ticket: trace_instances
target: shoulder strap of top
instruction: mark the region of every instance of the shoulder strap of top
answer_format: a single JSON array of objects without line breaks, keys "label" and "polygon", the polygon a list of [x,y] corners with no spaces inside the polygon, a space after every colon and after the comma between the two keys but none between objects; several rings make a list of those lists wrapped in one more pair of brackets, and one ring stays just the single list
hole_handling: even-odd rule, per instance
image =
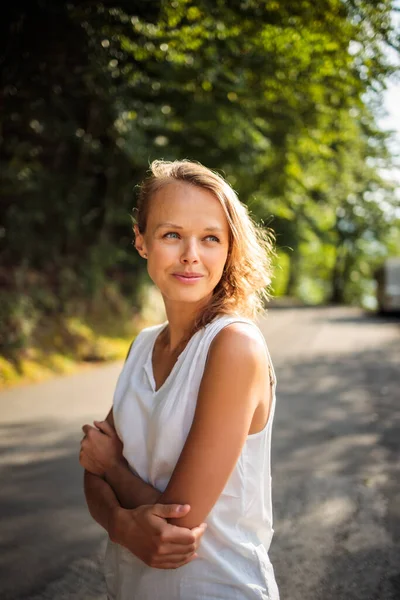
[{"label": "shoulder strap of top", "polygon": [[135,347],[142,344],[145,340],[149,340],[154,341],[158,334],[166,325],[165,321],[164,323],[157,325],[145,328],[139,332],[135,339],[131,343],[126,357],[125,362],[126,363]]},{"label": "shoulder strap of top", "polygon": [[126,363],[128,359],[134,342],[136,338],[133,340],[132,341],[130,345],[124,362]]}]

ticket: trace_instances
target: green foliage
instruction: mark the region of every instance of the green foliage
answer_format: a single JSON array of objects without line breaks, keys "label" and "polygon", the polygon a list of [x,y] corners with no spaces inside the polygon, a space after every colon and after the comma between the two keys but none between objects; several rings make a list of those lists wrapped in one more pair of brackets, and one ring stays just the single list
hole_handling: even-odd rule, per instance
[{"label": "green foliage", "polygon": [[[80,362],[98,362],[125,358],[129,345],[139,328],[145,324],[135,316],[131,306],[115,284],[109,282],[92,298],[71,296],[63,310],[59,310],[59,306],[54,310],[53,298],[48,286],[39,274],[31,272],[24,279],[25,285],[24,292],[2,291],[0,295],[0,333],[1,347],[0,368],[0,388],[14,384],[24,380],[39,381],[54,373],[68,373]],[[35,287],[39,278],[41,282],[40,288]],[[50,306],[51,310],[46,312],[45,306]]]},{"label": "green foliage", "polygon": [[10,294],[3,291],[0,294],[0,347],[3,353],[6,349],[18,350],[27,346],[31,341],[31,337],[37,322],[38,312],[31,299],[27,296],[13,291]]},{"label": "green foliage", "polygon": [[[393,191],[380,175],[382,167],[391,167],[386,138],[376,127],[375,114],[385,82],[394,70],[390,58],[400,45],[391,21],[392,1],[341,0],[260,2],[256,0],[150,0],[111,0],[105,3],[39,0],[28,3],[15,1],[9,6],[3,66],[0,164],[3,219],[0,231],[0,261],[7,279],[7,292],[21,297],[4,303],[1,331],[10,345],[28,345],[37,319],[46,316],[81,314],[113,283],[117,299],[122,293],[134,307],[141,303],[145,269],[133,250],[129,216],[134,202],[134,190],[153,158],[192,158],[224,173],[257,218],[276,231],[281,268],[276,271],[275,294],[296,294],[310,301],[360,302],[375,266],[386,253],[400,253],[400,240],[392,233],[396,202]],[[34,287],[28,281],[34,272],[38,282]],[[20,272],[20,284],[9,273]]]}]

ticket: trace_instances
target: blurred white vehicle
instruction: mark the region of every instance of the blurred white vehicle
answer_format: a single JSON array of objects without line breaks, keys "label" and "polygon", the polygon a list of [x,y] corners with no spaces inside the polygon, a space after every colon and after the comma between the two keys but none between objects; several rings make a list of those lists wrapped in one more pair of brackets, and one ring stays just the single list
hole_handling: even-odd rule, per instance
[{"label": "blurred white vehicle", "polygon": [[377,291],[377,297],[378,309],[380,313],[387,313],[400,311],[400,257],[391,257],[386,259],[382,266],[376,271]]}]

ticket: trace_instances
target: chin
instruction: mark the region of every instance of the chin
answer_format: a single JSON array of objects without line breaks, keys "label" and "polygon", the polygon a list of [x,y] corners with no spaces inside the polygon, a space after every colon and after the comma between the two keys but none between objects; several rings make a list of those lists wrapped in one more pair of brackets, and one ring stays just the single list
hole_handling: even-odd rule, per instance
[{"label": "chin", "polygon": [[161,291],[162,295],[170,301],[180,303],[201,303],[209,299],[212,295],[212,290],[208,290],[201,292],[198,290],[192,290],[188,289],[177,292],[177,290],[169,290],[165,292]]}]

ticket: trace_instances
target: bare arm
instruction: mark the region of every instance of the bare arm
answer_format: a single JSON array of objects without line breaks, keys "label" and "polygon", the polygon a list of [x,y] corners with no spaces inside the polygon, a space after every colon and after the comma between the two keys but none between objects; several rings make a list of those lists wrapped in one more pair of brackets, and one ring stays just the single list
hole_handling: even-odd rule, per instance
[{"label": "bare arm", "polygon": [[[184,565],[196,558],[196,551],[206,527],[205,525],[191,529],[178,527],[167,523],[167,519],[173,518],[178,521],[190,511],[190,506],[173,504],[163,505],[159,504],[143,505],[131,510],[122,508],[112,488],[100,474],[95,474],[85,470],[84,479],[84,487],[86,499],[91,516],[106,530],[111,540],[125,547],[149,566],[165,569],[174,569]],[[138,494],[142,494],[143,500],[151,495],[156,491],[138,478],[134,478],[138,481]],[[127,484],[128,502],[132,487],[132,477],[136,477],[128,469]],[[96,436],[102,436],[104,440],[108,435],[95,430]]]},{"label": "bare arm", "polygon": [[121,508],[110,486],[100,477],[85,471],[84,480],[85,495],[91,516],[107,531],[111,540],[125,547],[149,566],[162,569],[174,569],[184,565],[197,557],[196,552],[205,529],[205,525],[191,530],[168,524],[167,519],[173,518],[177,521],[188,513],[191,507],[173,504],[165,505],[157,504],[150,506],[142,506],[134,510],[128,510]]},{"label": "bare arm", "polygon": [[232,324],[221,331],[211,345],[209,356],[201,384],[193,423],[186,442],[166,490],[158,500],[163,503],[186,501],[192,507],[190,513],[177,522],[174,518],[170,521],[178,525],[191,528],[204,521],[223,490],[235,466],[250,429],[253,417],[260,401],[264,396],[268,377],[264,344],[255,332],[250,332],[249,327],[242,324]]},{"label": "bare arm", "polygon": [[99,523],[107,532],[110,536],[111,522],[117,511],[121,507],[111,487],[99,476],[91,473],[85,470],[84,475],[84,488],[85,496],[89,511],[93,519]]},{"label": "bare arm", "polygon": [[148,484],[132,473],[127,464],[120,463],[105,472],[105,480],[115,492],[121,504],[124,508],[136,508],[143,505],[153,504],[157,503],[161,495],[160,491]]}]

